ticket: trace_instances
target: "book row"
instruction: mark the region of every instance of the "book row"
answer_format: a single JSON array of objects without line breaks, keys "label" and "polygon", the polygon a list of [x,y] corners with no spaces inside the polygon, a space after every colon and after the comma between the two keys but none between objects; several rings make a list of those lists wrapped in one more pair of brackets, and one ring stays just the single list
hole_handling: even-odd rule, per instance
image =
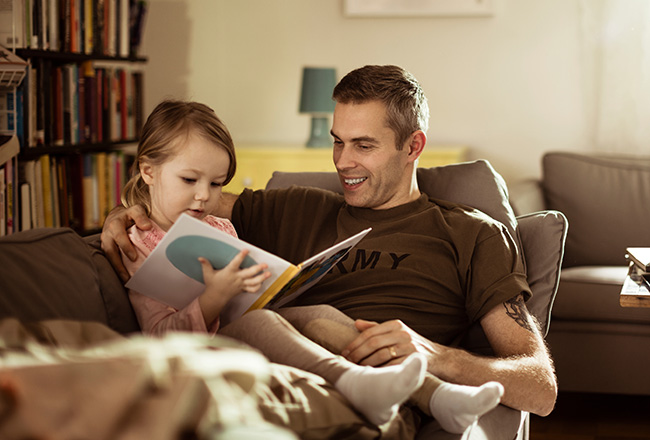
[{"label": "book row", "polygon": [[0,10],[0,44],[10,47],[82,53],[87,54],[126,57],[137,56],[148,5],[145,0],[9,0],[3,2],[3,6]]},{"label": "book row", "polygon": [[0,134],[0,236],[12,233],[15,229],[14,225],[17,195],[17,178],[14,171],[17,167],[17,161],[16,157],[19,152],[19,144],[16,137],[12,135]]},{"label": "book row", "polygon": [[[24,81],[16,91],[0,91],[0,107],[5,108],[15,105],[16,133],[23,149],[39,146],[56,146],[118,142],[136,139],[143,122],[143,73],[129,66],[102,65],[91,61],[58,65],[45,60],[34,60],[34,64],[29,66]],[[12,119],[8,117],[0,120],[0,130],[12,130]]]},{"label": "book row", "polygon": [[67,156],[58,156],[42,155],[38,159],[16,162],[11,160],[0,166],[4,184],[2,193],[3,217],[1,235],[33,228],[46,227],[69,227],[81,233],[87,233],[101,228],[107,214],[113,207],[121,203],[120,196],[128,174],[127,169],[130,165],[131,157],[119,151]]}]

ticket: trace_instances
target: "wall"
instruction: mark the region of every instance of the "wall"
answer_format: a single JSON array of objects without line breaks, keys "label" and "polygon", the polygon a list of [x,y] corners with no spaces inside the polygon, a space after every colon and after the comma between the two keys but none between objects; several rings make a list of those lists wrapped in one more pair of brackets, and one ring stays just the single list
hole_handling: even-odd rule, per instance
[{"label": "wall", "polygon": [[339,77],[354,68],[367,64],[398,64],[410,71],[419,79],[428,97],[431,110],[429,144],[462,144],[470,146],[470,158],[487,158],[509,180],[538,175],[541,155],[548,150],[589,150],[590,125],[586,116],[583,80],[584,56],[581,43],[581,0],[494,0],[495,14],[487,18],[348,18],[343,15],[343,0],[151,0],[143,44],[143,53],[151,58],[147,68],[146,109],[147,113],[164,97],[195,99],[211,105],[229,126],[237,144],[303,144],[307,137],[309,117],[298,113],[301,67],[305,65],[336,67]]}]

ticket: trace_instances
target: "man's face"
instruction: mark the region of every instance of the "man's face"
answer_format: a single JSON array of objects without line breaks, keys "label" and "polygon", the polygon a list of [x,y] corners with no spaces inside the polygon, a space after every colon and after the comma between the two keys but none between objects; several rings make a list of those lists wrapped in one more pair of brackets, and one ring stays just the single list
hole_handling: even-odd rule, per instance
[{"label": "man's face", "polygon": [[400,151],[396,148],[394,131],[387,126],[385,105],[377,100],[359,104],[350,103],[346,104],[337,103],[335,108],[331,133],[334,139],[333,158],[344,192],[346,202],[351,206],[375,209],[388,209],[412,201],[410,164],[414,161],[409,159],[409,141]]}]

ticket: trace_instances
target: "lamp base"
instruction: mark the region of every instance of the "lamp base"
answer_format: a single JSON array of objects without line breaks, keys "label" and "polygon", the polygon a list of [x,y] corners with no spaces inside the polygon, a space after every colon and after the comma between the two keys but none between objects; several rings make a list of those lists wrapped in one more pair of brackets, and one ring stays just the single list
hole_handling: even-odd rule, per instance
[{"label": "lamp base", "polygon": [[310,137],[305,145],[310,148],[323,148],[332,146],[332,139],[330,133],[330,126],[328,116],[312,116],[311,121]]}]

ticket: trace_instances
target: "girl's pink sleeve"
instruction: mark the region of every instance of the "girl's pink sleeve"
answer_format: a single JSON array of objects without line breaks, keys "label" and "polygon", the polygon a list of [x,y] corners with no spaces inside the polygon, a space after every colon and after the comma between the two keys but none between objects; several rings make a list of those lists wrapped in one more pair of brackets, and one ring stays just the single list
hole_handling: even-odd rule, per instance
[{"label": "girl's pink sleeve", "polygon": [[[129,297],[140,326],[143,333],[151,335],[162,335],[170,331],[187,331],[208,333],[215,334],[219,327],[219,319],[215,320],[210,326],[206,326],[198,299],[193,300],[189,305],[182,309],[178,310],[143,294],[130,290]],[[129,235],[137,251],[138,256],[135,262],[124,255],[122,257],[129,274],[133,275],[163,236],[164,232],[156,227],[149,231],[142,231],[132,227],[129,231]]]},{"label": "girl's pink sleeve", "polygon": [[146,334],[158,336],[161,336],[171,331],[188,331],[214,334],[218,330],[219,324],[218,319],[210,325],[210,328],[207,327],[199,304],[198,298],[193,301],[183,309],[177,310],[154,299],[132,290],[129,290],[129,297],[132,304],[142,331]]}]

